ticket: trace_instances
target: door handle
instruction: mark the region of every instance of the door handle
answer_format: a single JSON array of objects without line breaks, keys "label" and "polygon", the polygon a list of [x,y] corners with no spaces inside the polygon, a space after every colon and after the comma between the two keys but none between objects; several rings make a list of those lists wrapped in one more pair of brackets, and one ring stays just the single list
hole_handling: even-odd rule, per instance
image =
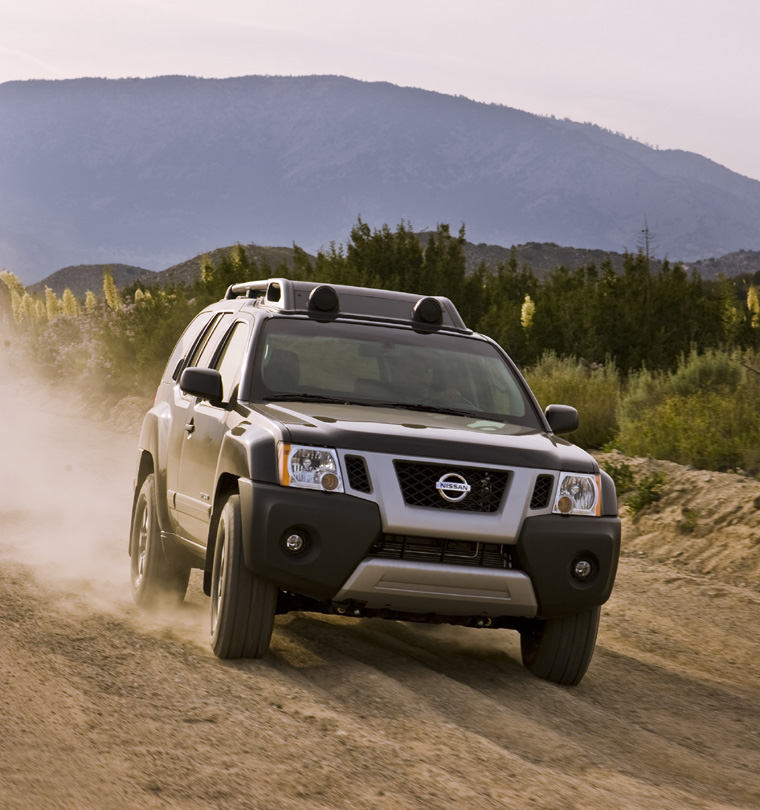
[{"label": "door handle", "polygon": [[187,433],[190,434],[195,430],[194,419],[192,419],[187,423],[185,424],[184,428]]}]

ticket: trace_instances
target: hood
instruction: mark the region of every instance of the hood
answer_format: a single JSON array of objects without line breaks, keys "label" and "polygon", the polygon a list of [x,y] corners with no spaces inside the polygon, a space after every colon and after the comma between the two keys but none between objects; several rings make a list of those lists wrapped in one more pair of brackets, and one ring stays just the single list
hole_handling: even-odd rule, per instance
[{"label": "hood", "polygon": [[267,416],[280,422],[291,443],[330,447],[361,452],[377,452],[464,462],[580,472],[598,472],[598,466],[593,458],[583,450],[556,436],[517,425],[462,416],[390,408],[314,403],[283,402],[257,406]]}]

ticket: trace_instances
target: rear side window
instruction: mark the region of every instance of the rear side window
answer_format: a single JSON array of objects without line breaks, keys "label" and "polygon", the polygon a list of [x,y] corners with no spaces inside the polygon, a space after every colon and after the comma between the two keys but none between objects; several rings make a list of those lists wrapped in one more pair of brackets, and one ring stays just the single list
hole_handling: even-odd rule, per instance
[{"label": "rear side window", "polygon": [[249,330],[248,323],[238,322],[233,327],[223,347],[215,366],[219,371],[222,378],[223,390],[222,402],[229,402],[235,387],[240,382],[241,374],[241,368],[247,347]]},{"label": "rear side window", "polygon": [[204,339],[194,350],[188,362],[188,366],[204,368],[208,368],[212,367],[212,362],[222,341],[226,332],[232,321],[233,316],[230,312],[218,315]]},{"label": "rear side window", "polygon": [[200,335],[210,322],[213,316],[212,312],[202,312],[187,327],[174,348],[166,367],[163,378],[166,383],[177,379],[183,362],[198,341]]}]

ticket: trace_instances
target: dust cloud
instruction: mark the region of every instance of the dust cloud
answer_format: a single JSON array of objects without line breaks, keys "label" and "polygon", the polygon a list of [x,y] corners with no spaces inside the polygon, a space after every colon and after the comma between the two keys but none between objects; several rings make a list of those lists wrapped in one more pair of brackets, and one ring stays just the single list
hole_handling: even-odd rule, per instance
[{"label": "dust cloud", "polygon": [[101,584],[105,592],[129,596],[125,561],[131,504],[131,469],[135,455],[136,439],[135,435],[112,433],[93,418],[83,418],[85,406],[70,393],[50,388],[36,378],[13,367],[5,351],[0,357],[0,453],[0,490],[4,494],[0,509],[0,543],[3,555],[32,566],[44,577],[72,583],[87,581]]}]

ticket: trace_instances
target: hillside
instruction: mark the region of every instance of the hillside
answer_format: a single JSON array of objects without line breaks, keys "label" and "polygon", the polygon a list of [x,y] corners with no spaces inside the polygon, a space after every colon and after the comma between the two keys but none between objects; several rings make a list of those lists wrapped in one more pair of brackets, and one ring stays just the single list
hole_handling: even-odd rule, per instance
[{"label": "hillside", "polygon": [[[621,252],[565,247],[551,243],[539,243],[533,242],[514,246],[515,257],[519,266],[529,266],[537,276],[541,277],[553,269],[562,266],[571,270],[593,264],[598,268],[607,260],[611,262],[614,269],[619,272],[623,266],[624,257]],[[471,271],[481,264],[493,270],[502,264],[510,262],[513,248],[502,247],[497,245],[475,244],[468,242],[464,249],[467,270]]]},{"label": "hillside", "polygon": [[147,79],[8,82],[0,88],[0,264],[30,282],[68,265],[114,262],[160,270],[221,244],[299,245],[310,253],[344,239],[358,216],[374,226],[405,220],[421,231],[445,221],[455,230],[463,223],[473,244],[505,245],[548,242],[607,252],[635,249],[645,220],[658,237],[660,253],[676,260],[694,260],[740,250],[760,250],[760,182],[744,178],[700,156],[676,150],[659,151],[594,126],[538,116],[510,108],[384,83],[368,83],[334,76],[262,77],[210,80],[176,76]]},{"label": "hillside", "polygon": [[721,275],[728,278],[741,275],[756,276],[755,283],[760,282],[760,251],[740,250],[717,258],[713,257],[690,263],[690,267],[696,270],[703,278],[714,279]]},{"label": "hillside", "polygon": [[[191,284],[200,277],[202,260],[206,257],[217,264],[232,245],[209,251],[157,272],[115,264],[91,265],[65,268],[28,287],[31,292],[42,293],[47,286],[60,296],[67,287],[81,297],[87,289],[100,292],[104,269],[109,268],[118,287],[123,288],[139,280],[148,285],[159,284]],[[549,243],[531,243],[508,248],[497,245],[465,243],[463,252],[468,273],[483,265],[493,272],[511,260],[513,250],[519,266],[529,266],[539,278],[560,265],[573,270],[593,263],[599,268],[605,260],[609,260],[618,272],[622,267],[624,258],[620,253],[564,247]],[[292,266],[294,248],[251,245],[243,245],[249,259],[270,268],[271,274],[287,273],[287,268]],[[420,241],[425,243],[428,235],[424,232],[419,234]],[[306,254],[313,261],[316,257]]]},{"label": "hillside", "polygon": [[[529,267],[539,279],[558,266],[574,269],[594,264],[598,269],[607,260],[617,272],[622,270],[625,255],[617,252],[559,246],[553,243],[531,243],[506,247],[466,241],[463,250],[468,274],[481,265],[494,272],[501,265],[509,263],[513,252],[519,267]],[[59,296],[67,286],[80,298],[87,289],[100,293],[104,269],[110,268],[118,287],[123,288],[139,280],[148,285],[159,284],[190,284],[200,277],[202,260],[206,257],[216,264],[233,246],[226,246],[198,255],[158,272],[116,264],[85,265],[65,268],[28,287],[31,292],[42,293],[48,285]],[[707,279],[760,273],[760,251],[740,251],[723,257],[697,261],[686,265],[687,270],[693,269]],[[268,265],[272,274],[287,273],[287,268],[292,266],[294,248],[251,245],[243,245],[249,259],[263,265]],[[428,233],[422,231],[418,236],[421,242],[426,243]],[[654,260],[653,267],[659,267],[659,261]],[[316,257],[307,254],[312,261]]]},{"label": "hillside", "polygon": [[[218,263],[226,252],[230,250],[231,246],[216,249],[194,257],[157,273],[150,279],[151,283],[168,284],[172,283],[183,284],[190,284],[199,278],[201,274],[201,262],[205,256],[213,263]],[[268,264],[271,270],[271,274],[275,274],[279,268],[292,266],[293,258],[293,248],[281,247],[267,247],[255,245],[244,245],[245,251],[249,259],[260,264]]]},{"label": "hillside", "polygon": [[28,287],[30,293],[43,294],[46,287],[50,287],[59,297],[67,287],[78,297],[83,297],[88,290],[100,295],[103,287],[103,275],[106,268],[110,271],[117,287],[122,288],[130,285],[139,280],[149,283],[155,283],[158,274],[142,268],[119,264],[90,265],[69,266],[57,271],[46,278]]}]

